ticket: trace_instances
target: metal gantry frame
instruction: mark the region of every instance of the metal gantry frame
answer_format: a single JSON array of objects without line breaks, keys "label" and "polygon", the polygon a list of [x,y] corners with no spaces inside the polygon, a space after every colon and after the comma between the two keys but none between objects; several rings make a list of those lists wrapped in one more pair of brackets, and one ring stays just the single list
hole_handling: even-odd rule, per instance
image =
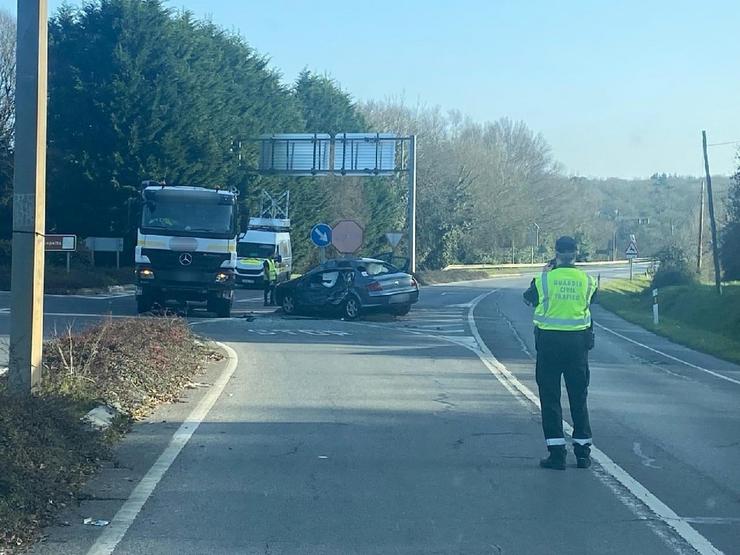
[{"label": "metal gantry frame", "polygon": [[[391,176],[405,173],[408,177],[407,210],[407,238],[410,273],[416,273],[416,197],[417,163],[416,135],[401,136],[385,133],[354,134],[340,133],[333,137],[326,133],[307,134],[279,134],[235,141],[239,148],[238,158],[242,160],[241,147],[246,142],[259,144],[259,168],[253,173],[266,176],[306,177],[336,176],[367,177]],[[393,145],[393,158],[392,165],[386,157],[390,151],[389,145]],[[336,165],[338,147],[341,151],[341,165]],[[370,164],[363,167],[363,162]]]}]

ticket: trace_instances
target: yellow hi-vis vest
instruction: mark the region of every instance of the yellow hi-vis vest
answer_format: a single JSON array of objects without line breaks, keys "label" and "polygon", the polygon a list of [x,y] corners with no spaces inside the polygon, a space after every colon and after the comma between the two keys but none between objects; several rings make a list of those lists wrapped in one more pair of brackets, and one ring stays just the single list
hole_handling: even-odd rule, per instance
[{"label": "yellow hi-vis vest", "polygon": [[269,274],[264,277],[270,281],[276,281],[278,276],[277,270],[275,262],[271,259],[267,259],[268,266],[269,270]]},{"label": "yellow hi-vis vest", "polygon": [[564,267],[542,272],[535,280],[539,301],[534,314],[534,323],[536,327],[543,330],[576,331],[588,329],[591,325],[590,303],[597,286],[596,280],[579,269],[568,267]]}]

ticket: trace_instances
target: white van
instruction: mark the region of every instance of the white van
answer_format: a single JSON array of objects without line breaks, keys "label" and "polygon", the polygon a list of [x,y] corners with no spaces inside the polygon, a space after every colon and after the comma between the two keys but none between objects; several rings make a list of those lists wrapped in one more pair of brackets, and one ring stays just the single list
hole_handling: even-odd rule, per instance
[{"label": "white van", "polygon": [[290,220],[282,219],[250,218],[247,231],[238,238],[237,249],[236,280],[238,285],[247,288],[261,288],[264,284],[264,277],[263,264],[266,259],[271,258],[275,261],[278,274],[278,282],[290,280],[292,272],[292,248],[290,234]]}]

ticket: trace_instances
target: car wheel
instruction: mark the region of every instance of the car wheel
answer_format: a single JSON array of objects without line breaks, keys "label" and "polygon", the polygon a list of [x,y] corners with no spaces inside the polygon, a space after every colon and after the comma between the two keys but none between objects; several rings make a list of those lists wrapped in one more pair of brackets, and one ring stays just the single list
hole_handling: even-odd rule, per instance
[{"label": "car wheel", "polygon": [[349,320],[354,320],[360,317],[361,308],[360,301],[354,296],[349,296],[342,306],[342,313],[343,317]]},{"label": "car wheel", "polygon": [[399,316],[403,316],[407,315],[410,311],[411,310],[411,306],[409,303],[408,305],[404,305],[397,307],[392,310],[393,314]]},{"label": "car wheel", "polygon": [[296,307],[295,300],[292,294],[286,294],[283,298],[281,304],[283,311],[286,315],[292,315],[296,313]]}]

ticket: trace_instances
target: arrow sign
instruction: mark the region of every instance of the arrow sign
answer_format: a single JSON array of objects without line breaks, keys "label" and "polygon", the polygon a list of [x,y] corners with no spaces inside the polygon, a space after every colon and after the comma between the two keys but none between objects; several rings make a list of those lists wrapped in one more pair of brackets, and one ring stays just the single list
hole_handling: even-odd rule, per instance
[{"label": "arrow sign", "polygon": [[315,225],[312,229],[310,234],[312,242],[318,247],[326,247],[332,243],[332,229],[328,224],[320,223]]}]

